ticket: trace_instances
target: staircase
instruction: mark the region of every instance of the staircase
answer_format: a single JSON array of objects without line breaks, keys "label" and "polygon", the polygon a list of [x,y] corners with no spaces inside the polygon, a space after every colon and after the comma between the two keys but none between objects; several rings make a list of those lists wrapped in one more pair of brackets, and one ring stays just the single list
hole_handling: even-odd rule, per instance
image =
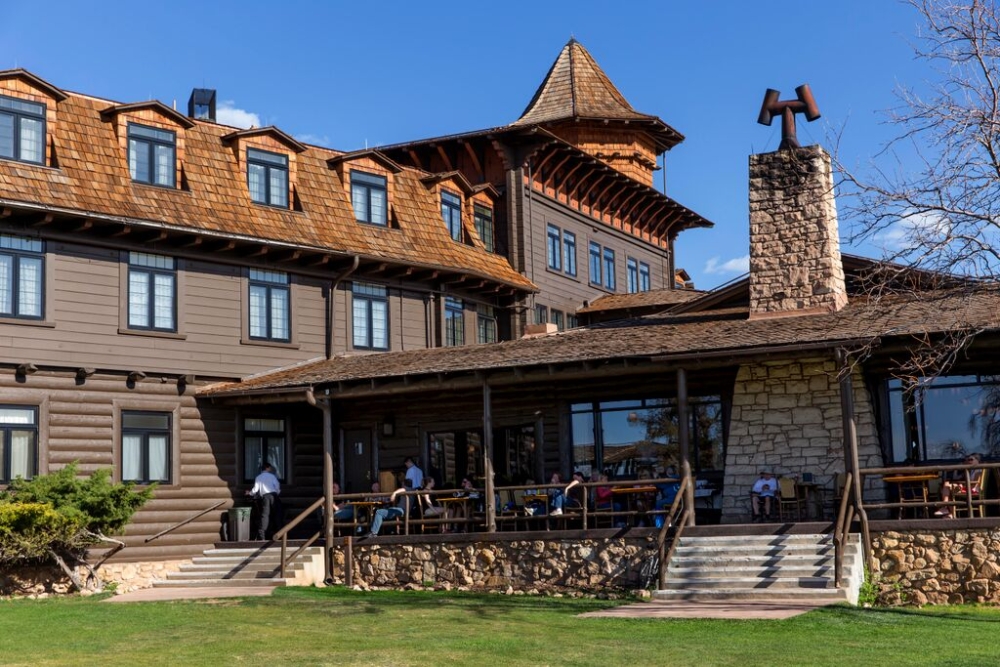
[{"label": "staircase", "polygon": [[851,535],[844,554],[843,586],[835,587],[835,549],[830,534],[795,534],[690,536],[685,533],[681,539],[668,566],[665,590],[654,591],[653,598],[663,600],[748,600],[764,602],[787,601],[846,601],[856,605],[860,588],[864,577],[861,545],[858,535]]},{"label": "staircase", "polygon": [[[205,550],[202,556],[194,558],[192,563],[183,565],[179,571],[169,573],[166,579],[154,581],[152,585],[157,588],[219,587],[224,588],[297,586],[312,585],[322,582],[324,576],[323,549],[319,547],[308,548],[286,567],[286,578],[280,578],[281,547],[276,545],[242,546],[234,543],[228,543],[223,546]],[[289,543],[289,554],[299,548]]]}]

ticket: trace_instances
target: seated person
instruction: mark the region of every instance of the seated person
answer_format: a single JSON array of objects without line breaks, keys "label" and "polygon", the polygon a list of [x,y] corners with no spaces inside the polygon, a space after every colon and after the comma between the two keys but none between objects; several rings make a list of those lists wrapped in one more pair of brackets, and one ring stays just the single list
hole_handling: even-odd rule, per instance
[{"label": "seated person", "polygon": [[[597,511],[606,511],[616,509],[613,502],[613,490],[611,486],[601,485],[594,488],[594,506]],[[605,483],[609,481],[608,475],[604,473],[599,473],[596,481]]]},{"label": "seated person", "polygon": [[[551,516],[557,516],[562,515],[564,507],[579,507],[579,500],[567,496],[567,492],[574,487],[580,484],[582,480],[582,474],[576,472],[573,479],[563,488],[550,488],[545,491],[549,497],[549,502],[551,509]],[[557,472],[552,475],[550,482],[552,484],[561,484],[561,475]]]},{"label": "seated person", "polygon": [[[332,505],[334,513],[333,515],[335,524],[354,523],[356,515],[356,509],[348,500],[339,505],[334,498]],[[334,482],[332,486],[332,496],[340,495],[341,491],[339,483]],[[322,521],[325,507],[319,507],[319,516]]]},{"label": "seated person", "polygon": [[[446,510],[428,493],[421,493],[418,497],[418,502],[421,509],[422,518],[437,518],[445,514]],[[433,477],[425,477],[422,489],[422,491],[429,492],[434,490],[436,483]]]},{"label": "seated person", "polygon": [[[658,494],[655,504],[655,510],[667,510],[672,506],[680,487],[679,482],[673,481],[657,484]],[[671,465],[666,468],[664,475],[666,479],[673,480],[677,479],[677,472],[675,467]]]},{"label": "seated person", "polygon": [[775,500],[778,493],[778,481],[775,479],[770,471],[763,471],[760,478],[754,484],[751,491],[751,500],[752,522],[762,521],[765,516],[769,518],[772,516],[772,510],[777,501]]},{"label": "seated person", "polygon": [[388,500],[389,503],[397,503],[393,506],[380,508],[375,511],[370,530],[368,534],[358,539],[371,538],[378,536],[379,532],[384,521],[402,518],[406,513],[406,509],[408,505],[406,496],[397,500],[400,495],[408,492],[407,488],[399,488],[392,492]]},{"label": "seated person", "polygon": [[[948,503],[956,493],[961,494],[968,493],[964,471],[953,471],[951,478],[943,481],[941,488],[941,500]],[[969,481],[972,495],[979,494],[983,470],[979,468],[969,470]],[[976,452],[966,457],[964,461],[965,465],[975,465],[981,463],[981,455]],[[935,512],[935,516],[949,518],[953,517],[952,507],[945,507]]]}]

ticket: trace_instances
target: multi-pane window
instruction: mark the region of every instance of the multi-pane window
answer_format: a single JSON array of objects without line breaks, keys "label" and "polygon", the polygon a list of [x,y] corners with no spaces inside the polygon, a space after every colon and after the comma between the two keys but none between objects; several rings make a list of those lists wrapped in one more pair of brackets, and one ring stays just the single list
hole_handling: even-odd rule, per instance
[{"label": "multi-pane window", "polygon": [[252,201],[258,203],[284,208],[288,207],[289,178],[288,157],[280,154],[249,148],[247,148],[247,169],[248,185]]},{"label": "multi-pane window", "polygon": [[601,246],[594,242],[589,242],[589,280],[591,284],[600,286],[602,282]]},{"label": "multi-pane window", "polygon": [[244,481],[254,480],[266,462],[275,468],[275,474],[281,481],[285,479],[286,436],[285,419],[255,418],[244,418],[243,444],[243,473]]},{"label": "multi-pane window", "polygon": [[170,482],[171,418],[171,413],[138,411],[122,411],[121,418],[122,445],[121,450],[122,460],[121,465],[122,481],[141,483]]},{"label": "multi-pane window", "polygon": [[355,281],[352,285],[353,300],[352,304],[353,322],[353,347],[363,349],[388,349],[388,301],[387,288],[383,286]]},{"label": "multi-pane window", "polygon": [[615,253],[613,249],[605,247],[603,251],[604,286],[611,291],[615,291]]},{"label": "multi-pane window", "polygon": [[650,268],[648,264],[643,262],[639,262],[639,291],[642,292],[650,291],[651,287]]},{"label": "multi-pane window", "polygon": [[569,231],[563,231],[563,269],[566,274],[573,276],[577,276],[576,240],[575,233]]},{"label": "multi-pane window", "polygon": [[0,234],[0,316],[34,319],[41,319],[43,312],[44,265],[43,242],[36,239]]},{"label": "multi-pane window", "polygon": [[477,343],[495,343],[498,339],[498,334],[497,321],[494,307],[483,304],[477,305]]},{"label": "multi-pane window", "polygon": [[546,324],[548,321],[548,308],[543,305],[535,305],[535,320],[536,324]]},{"label": "multi-pane window", "polygon": [[547,227],[547,266],[551,269],[561,271],[562,267],[561,236],[560,229],[550,224]]},{"label": "multi-pane window", "polygon": [[7,483],[17,478],[31,479],[37,474],[38,408],[17,406],[0,406],[0,483]]},{"label": "multi-pane window", "polygon": [[563,330],[565,327],[564,314],[561,310],[551,309],[551,320],[553,324],[555,324],[558,330]]},{"label": "multi-pane window", "polygon": [[175,259],[168,257],[145,253],[130,252],[128,260],[128,328],[133,329],[145,329],[161,331],[176,331],[176,280]]},{"label": "multi-pane window", "polygon": [[444,342],[445,346],[459,346],[465,344],[464,310],[464,305],[462,300],[452,297],[446,297],[445,302],[445,324],[444,328],[445,338]]},{"label": "multi-pane window", "polygon": [[477,232],[487,251],[491,252],[495,252],[495,236],[492,209],[478,205],[477,204],[474,208],[474,222]]},{"label": "multi-pane window", "polygon": [[442,190],[441,197],[441,206],[442,216],[446,226],[452,239],[458,241],[462,241],[461,202],[460,196]]},{"label": "multi-pane window", "polygon": [[571,329],[578,326],[578,318],[575,314],[571,314],[567,313],[566,316],[566,327]]},{"label": "multi-pane window", "polygon": [[46,106],[42,104],[0,95],[0,157],[31,163],[44,164],[45,140],[45,120]]},{"label": "multi-pane window", "polygon": [[288,273],[256,269],[251,269],[249,273],[249,337],[252,339],[288,342],[290,338],[290,294]]},{"label": "multi-pane window", "polygon": [[130,175],[133,181],[167,187],[174,187],[176,174],[176,136],[174,132],[136,124],[129,124],[128,129]]},{"label": "multi-pane window", "polygon": [[357,221],[383,226],[387,226],[387,181],[385,177],[364,172],[351,170],[350,175],[352,203]]},{"label": "multi-pane window", "polygon": [[627,257],[627,293],[634,293],[639,291],[639,281],[638,264],[637,260],[631,257]]}]

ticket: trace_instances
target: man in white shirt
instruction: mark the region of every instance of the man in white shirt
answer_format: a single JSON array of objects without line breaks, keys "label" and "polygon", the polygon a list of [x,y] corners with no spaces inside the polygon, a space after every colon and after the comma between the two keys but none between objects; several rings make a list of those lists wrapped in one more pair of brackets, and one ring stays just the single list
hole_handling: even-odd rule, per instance
[{"label": "man in white shirt", "polygon": [[[770,471],[763,471],[760,478],[754,484],[751,491],[751,499],[752,521],[755,522],[762,521],[764,516],[770,517],[772,513],[772,508],[778,489],[778,481],[775,479]],[[763,514],[760,512],[763,504]]]},{"label": "man in white shirt", "polygon": [[424,476],[422,471],[415,463],[412,457],[407,457],[404,462],[406,469],[404,481],[404,487],[409,491],[419,490],[423,486]]},{"label": "man in white shirt", "polygon": [[260,473],[255,479],[255,484],[248,494],[258,499],[260,511],[257,540],[266,540],[268,534],[273,534],[272,523],[276,529],[280,520],[281,509],[280,492],[280,482],[274,472],[274,466],[265,462]]}]

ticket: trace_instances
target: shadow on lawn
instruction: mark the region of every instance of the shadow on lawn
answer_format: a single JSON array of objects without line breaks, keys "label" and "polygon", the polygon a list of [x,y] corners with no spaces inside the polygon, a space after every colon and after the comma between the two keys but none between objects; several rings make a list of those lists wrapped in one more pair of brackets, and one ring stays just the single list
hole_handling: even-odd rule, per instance
[{"label": "shadow on lawn", "polygon": [[889,617],[895,616],[926,619],[936,621],[941,620],[959,622],[976,622],[988,624],[1000,624],[1000,608],[971,605],[963,606],[948,606],[919,608],[907,607],[877,607],[868,609],[843,605],[836,605],[815,610],[809,614],[820,614],[847,619],[855,619],[876,614]]}]

